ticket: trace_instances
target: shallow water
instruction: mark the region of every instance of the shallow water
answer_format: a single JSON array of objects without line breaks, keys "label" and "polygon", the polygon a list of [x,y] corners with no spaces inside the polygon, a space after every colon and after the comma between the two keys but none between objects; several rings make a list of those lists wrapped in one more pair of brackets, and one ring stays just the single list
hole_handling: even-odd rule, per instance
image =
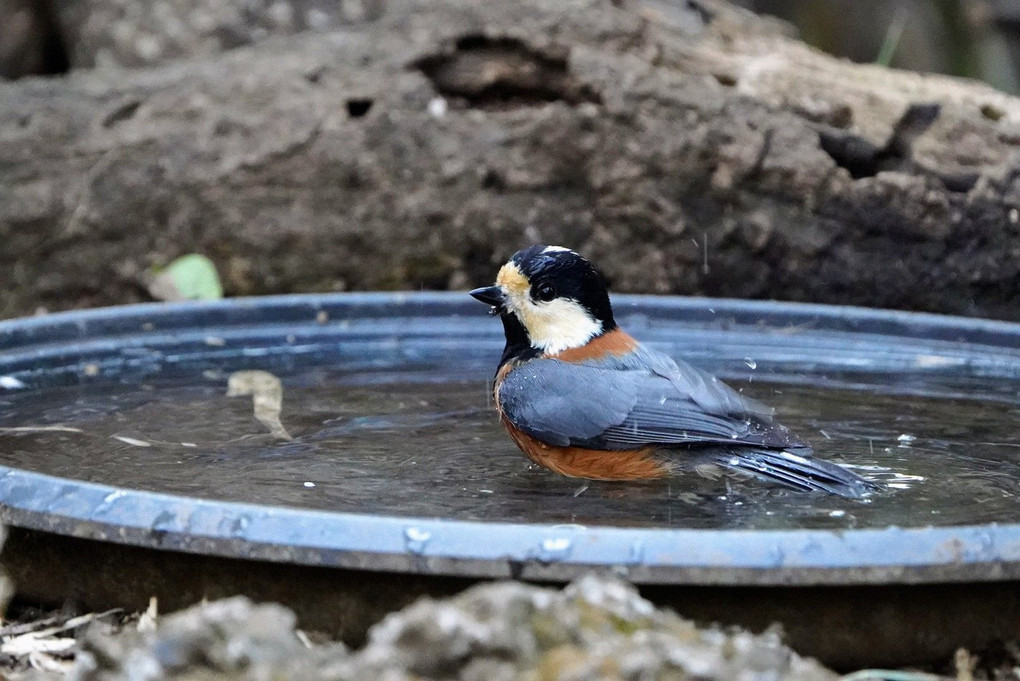
[{"label": "shallow water", "polygon": [[[1020,521],[1020,411],[1015,383],[984,379],[980,384],[931,378],[884,384],[882,377],[812,376],[755,371],[749,361],[746,370],[727,377],[730,384],[776,407],[778,418],[813,444],[819,456],[852,465],[862,474],[888,486],[864,502],[796,492],[752,479],[711,479],[694,474],[663,481],[626,483],[592,482],[562,477],[530,464],[498,426],[488,395],[487,376],[474,372],[453,383],[429,380],[436,372],[354,373],[323,366],[280,375],[285,385],[281,423],[295,439],[282,442],[253,417],[251,397],[226,397],[227,374],[210,372],[189,380],[67,387],[0,394],[0,464],[71,478],[191,496],[338,511],[462,519],[669,528],[845,528],[946,525]],[[27,427],[64,427],[58,431],[9,430]]]}]

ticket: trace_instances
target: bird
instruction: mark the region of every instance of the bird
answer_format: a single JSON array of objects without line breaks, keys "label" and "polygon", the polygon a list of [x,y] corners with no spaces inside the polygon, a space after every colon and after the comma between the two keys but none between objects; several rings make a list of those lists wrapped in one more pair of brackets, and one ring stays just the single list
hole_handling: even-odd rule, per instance
[{"label": "bird", "polygon": [[825,492],[848,498],[863,498],[878,488],[876,484],[837,464],[813,457],[812,446],[775,420],[773,409],[731,388],[712,374],[642,344],[616,324],[605,278],[588,260],[569,248],[539,244],[519,250],[499,270],[494,285],[470,290],[471,297],[492,307],[490,313],[501,318],[506,343],[493,382],[492,393],[500,421],[512,440],[534,463],[565,476],[595,480],[641,480],[665,478],[705,466],[738,471],[804,492]]}]

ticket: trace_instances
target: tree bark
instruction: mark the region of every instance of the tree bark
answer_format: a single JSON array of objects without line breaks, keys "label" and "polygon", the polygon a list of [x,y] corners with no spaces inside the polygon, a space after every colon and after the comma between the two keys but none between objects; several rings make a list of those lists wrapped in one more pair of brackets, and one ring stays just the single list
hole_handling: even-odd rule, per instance
[{"label": "tree bark", "polygon": [[0,85],[0,270],[5,273],[0,315],[145,300],[146,271],[191,251],[213,258],[231,295],[358,289],[464,288],[490,282],[499,263],[527,242],[574,246],[602,266],[615,290],[845,303],[1020,319],[1020,102],[979,84],[838,61],[789,38],[784,26],[716,2],[665,3],[564,0],[394,0],[375,23],[274,39],[225,53],[141,70],[100,69]]}]

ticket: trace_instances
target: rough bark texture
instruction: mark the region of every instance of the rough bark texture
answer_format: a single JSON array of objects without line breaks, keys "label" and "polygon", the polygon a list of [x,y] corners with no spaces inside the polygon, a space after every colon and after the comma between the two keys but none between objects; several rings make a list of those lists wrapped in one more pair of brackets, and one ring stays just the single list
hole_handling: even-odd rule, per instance
[{"label": "rough bark texture", "polygon": [[92,67],[97,65],[150,66],[181,58],[215,54],[239,46],[254,43],[273,35],[287,35],[307,30],[333,29],[343,24],[376,18],[381,10],[381,0],[216,0],[145,0],[56,0],[54,8],[72,68]]},{"label": "rough bark texture", "polygon": [[977,84],[836,61],[789,38],[781,25],[719,4],[542,0],[496,3],[483,0],[396,0],[377,22],[269,40],[211,57],[140,70],[100,69],[0,85],[0,270],[5,273],[0,315],[146,299],[141,281],[146,270],[192,251],[214,259],[231,295],[352,289],[465,287],[487,283],[506,256],[526,243],[541,241],[575,246],[600,264],[616,290],[819,301],[1020,318],[1020,102]]}]

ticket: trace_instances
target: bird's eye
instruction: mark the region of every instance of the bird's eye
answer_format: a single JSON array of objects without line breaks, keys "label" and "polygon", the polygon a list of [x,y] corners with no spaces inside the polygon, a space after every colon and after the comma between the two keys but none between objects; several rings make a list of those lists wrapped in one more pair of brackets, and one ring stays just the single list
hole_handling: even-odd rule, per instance
[{"label": "bird's eye", "polygon": [[556,296],[556,290],[552,285],[544,281],[543,283],[537,284],[534,290],[534,296],[537,300],[545,302],[552,301]]}]

